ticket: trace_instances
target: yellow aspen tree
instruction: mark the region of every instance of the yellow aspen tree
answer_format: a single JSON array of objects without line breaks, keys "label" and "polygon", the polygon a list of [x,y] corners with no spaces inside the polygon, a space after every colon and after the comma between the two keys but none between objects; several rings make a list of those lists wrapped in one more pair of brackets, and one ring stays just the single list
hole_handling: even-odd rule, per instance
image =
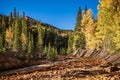
[{"label": "yellow aspen tree", "polygon": [[115,24],[114,16],[116,12],[116,9],[115,9],[117,5],[115,5],[116,1],[119,1],[117,0],[101,0],[99,1],[100,3],[98,7],[99,12],[98,15],[98,21],[96,30],[97,32],[96,31],[96,36],[98,44],[97,43],[98,47],[98,48],[102,48],[111,50],[112,49],[116,46],[113,45],[115,45],[113,41],[113,37],[115,34],[114,35],[115,31],[114,31],[116,27]]},{"label": "yellow aspen tree", "polygon": [[10,26],[7,30],[6,28],[6,34],[5,38],[8,45],[9,50],[12,46],[13,42],[13,35],[12,28]]},{"label": "yellow aspen tree", "polygon": [[82,32],[83,31],[84,32],[86,41],[86,48],[92,50],[96,48],[96,43],[95,45],[96,42],[94,32],[95,34],[95,25],[93,17],[92,12],[91,10],[87,10],[85,13],[81,22],[81,24],[83,28]]}]

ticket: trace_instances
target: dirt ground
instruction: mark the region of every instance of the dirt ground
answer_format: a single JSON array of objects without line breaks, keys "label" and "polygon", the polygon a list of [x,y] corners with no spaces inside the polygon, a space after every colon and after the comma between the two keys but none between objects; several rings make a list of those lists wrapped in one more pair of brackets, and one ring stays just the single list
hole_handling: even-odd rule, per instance
[{"label": "dirt ground", "polygon": [[[104,60],[99,58],[91,57],[87,57],[83,58],[79,57],[69,57],[63,58],[63,57],[59,60],[72,59],[76,59],[73,61],[69,61],[71,62],[56,65],[52,66],[48,69],[44,69],[40,71],[35,71],[30,73],[24,74],[17,74],[9,76],[4,76],[0,77],[0,80],[120,80],[120,69],[118,69],[114,71],[109,71],[111,67],[111,65]],[[55,62],[51,62],[52,65]]]}]

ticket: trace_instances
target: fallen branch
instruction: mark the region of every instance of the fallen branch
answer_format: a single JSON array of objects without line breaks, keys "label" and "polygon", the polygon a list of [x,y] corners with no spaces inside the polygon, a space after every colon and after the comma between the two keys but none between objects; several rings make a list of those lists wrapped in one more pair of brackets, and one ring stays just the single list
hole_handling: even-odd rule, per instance
[{"label": "fallen branch", "polygon": [[60,61],[48,63],[49,64],[38,65],[27,67],[19,69],[8,71],[4,71],[0,73],[0,76],[8,76],[16,74],[23,74],[30,73],[36,71],[40,71],[49,70],[50,68],[51,67],[57,65],[59,65],[73,61],[77,60],[76,59],[72,59],[70,60]]}]

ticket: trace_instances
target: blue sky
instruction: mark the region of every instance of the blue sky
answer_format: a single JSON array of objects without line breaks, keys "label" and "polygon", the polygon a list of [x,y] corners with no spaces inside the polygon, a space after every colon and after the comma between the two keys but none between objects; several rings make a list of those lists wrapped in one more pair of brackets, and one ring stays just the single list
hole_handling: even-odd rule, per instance
[{"label": "blue sky", "polygon": [[90,9],[92,9],[94,17],[96,18],[97,16],[97,12],[98,12],[97,10],[98,0],[0,0],[0,13],[7,15],[9,15],[10,12],[13,11],[14,7],[16,7],[17,11],[19,11],[21,15],[23,11],[29,16],[38,20],[41,20],[43,22],[48,23],[62,29],[74,29],[74,28],[76,21],[76,17],[78,9],[78,7],[81,7],[82,11],[84,8],[86,4]]}]

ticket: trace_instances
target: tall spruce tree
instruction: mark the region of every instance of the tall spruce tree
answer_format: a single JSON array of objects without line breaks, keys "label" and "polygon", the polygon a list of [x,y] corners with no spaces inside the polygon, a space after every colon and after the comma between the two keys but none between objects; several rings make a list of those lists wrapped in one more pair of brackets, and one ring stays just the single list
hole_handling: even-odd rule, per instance
[{"label": "tall spruce tree", "polygon": [[13,49],[16,50],[21,50],[22,46],[21,41],[21,23],[19,19],[17,17],[15,21],[14,32],[14,40]]},{"label": "tall spruce tree", "polygon": [[43,51],[43,37],[44,39],[43,35],[44,37],[43,33],[44,35],[44,30],[40,23],[37,23],[37,31],[38,33],[37,40],[38,38],[37,43],[37,52],[39,56],[39,58],[41,58]]},{"label": "tall spruce tree", "polygon": [[14,18],[18,17],[17,16],[17,12],[15,7],[14,9]]},{"label": "tall spruce tree", "polygon": [[22,32],[21,36],[22,44],[22,49],[25,50],[26,50],[28,45],[27,46],[28,42],[28,28],[27,23],[25,17],[25,13],[23,13],[22,24]]},{"label": "tall spruce tree", "polygon": [[34,45],[34,43],[33,34],[29,32],[29,36],[28,45],[28,50],[27,57],[31,57],[29,56],[33,57]]},{"label": "tall spruce tree", "polygon": [[87,5],[85,5],[84,12],[85,15],[88,9]]},{"label": "tall spruce tree", "polygon": [[3,50],[3,46],[2,35],[0,33],[0,54]]},{"label": "tall spruce tree", "polygon": [[5,40],[5,36],[6,26],[5,17],[3,15],[2,20],[2,34],[1,32],[2,37],[2,41],[3,45],[2,43],[4,49],[6,44]]},{"label": "tall spruce tree", "polygon": [[12,27],[13,20],[13,16],[12,11],[9,16],[9,20],[7,21],[9,21],[8,25],[9,23],[9,27]]},{"label": "tall spruce tree", "polygon": [[81,27],[79,26],[81,26],[82,14],[81,8],[78,8],[78,11],[76,19],[75,31],[77,31],[81,30]]},{"label": "tall spruce tree", "polygon": [[85,40],[85,36],[83,32],[82,31],[83,29],[81,25],[82,15],[81,9],[79,7],[78,12],[78,13],[76,21],[76,25],[74,33],[74,37],[73,40],[74,38],[73,45],[73,49],[76,50],[78,48],[83,48],[81,49],[85,48],[85,43],[86,45]]},{"label": "tall spruce tree", "polygon": [[67,52],[68,54],[72,52],[73,50],[73,34],[71,34],[70,36],[69,34],[68,43],[68,47]]}]

